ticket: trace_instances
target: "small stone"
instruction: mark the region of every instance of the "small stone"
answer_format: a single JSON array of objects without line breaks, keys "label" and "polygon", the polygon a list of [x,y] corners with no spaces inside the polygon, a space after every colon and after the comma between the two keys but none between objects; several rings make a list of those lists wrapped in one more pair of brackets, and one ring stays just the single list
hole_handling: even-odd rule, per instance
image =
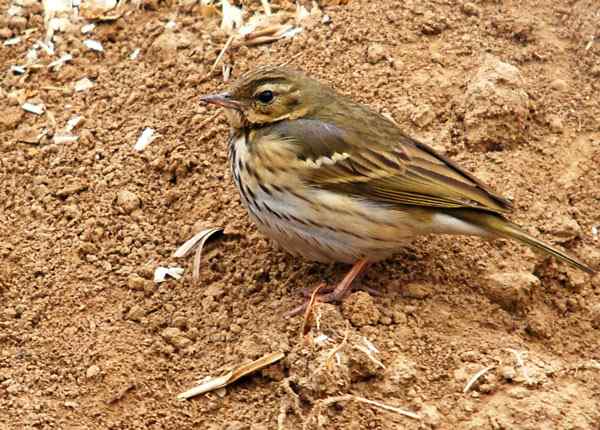
[{"label": "small stone", "polygon": [[559,79],[555,79],[550,83],[550,87],[555,90],[560,91],[565,91],[568,89],[568,85],[565,80]]},{"label": "small stone", "polygon": [[180,329],[173,327],[167,327],[160,335],[170,344],[179,349],[182,349],[191,344],[193,342],[188,338],[186,337]]},{"label": "small stone", "polygon": [[129,311],[127,314],[127,319],[138,322],[140,322],[142,318],[146,315],[146,313],[143,307],[139,305],[134,305]]},{"label": "small stone", "polygon": [[430,124],[435,118],[435,113],[432,106],[429,104],[421,104],[411,109],[410,115],[410,119],[413,123],[421,128],[423,128]]},{"label": "small stone", "polygon": [[192,45],[193,41],[193,36],[189,33],[185,31],[176,33],[171,30],[166,30],[161,35],[156,38],[150,47],[150,54],[156,56],[160,59],[167,60],[171,60],[176,59],[177,50],[180,49],[186,48]]},{"label": "small stone", "polygon": [[510,312],[514,312],[524,314],[531,301],[532,292],[534,288],[538,288],[541,284],[540,280],[534,275],[528,272],[501,272],[492,274],[486,277],[483,288],[489,300],[499,305],[504,309]]},{"label": "small stone", "polygon": [[188,320],[185,316],[181,315],[174,317],[172,323],[173,326],[178,328],[181,329],[185,329],[188,325]]},{"label": "small stone", "polygon": [[432,428],[436,428],[440,426],[442,418],[441,415],[436,407],[432,405],[423,405],[420,411],[421,416],[424,424],[425,424]]},{"label": "small stone", "polygon": [[13,37],[13,33],[11,29],[6,27],[2,27],[4,28],[0,28],[0,38],[4,39],[8,39],[12,37]]},{"label": "small stone", "polygon": [[552,114],[547,117],[548,124],[550,128],[553,132],[562,132],[564,128],[564,124],[560,116]]},{"label": "small stone", "polygon": [[480,393],[489,394],[496,390],[496,385],[492,383],[481,383],[477,389]]},{"label": "small stone", "polygon": [[128,214],[139,208],[141,206],[141,202],[138,196],[134,193],[130,191],[124,190],[117,193],[117,203],[126,214]]},{"label": "small stone", "polygon": [[591,68],[590,72],[592,76],[597,78],[600,77],[600,65],[596,65]]},{"label": "small stone", "polygon": [[503,379],[510,382],[514,380],[516,377],[516,371],[514,367],[510,366],[503,366],[500,370],[500,374]]},{"label": "small stone", "polygon": [[230,329],[231,332],[234,333],[238,334],[242,331],[242,327],[240,325],[233,323],[235,324],[231,324]]},{"label": "small stone", "polygon": [[568,242],[580,236],[581,234],[581,228],[576,220],[567,215],[553,217],[548,224],[544,226],[544,230],[552,234],[556,241],[560,243]]},{"label": "small stone", "polygon": [[127,280],[127,285],[130,289],[138,291],[142,291],[145,289],[146,283],[151,282],[135,273],[130,275],[129,276]]},{"label": "small stone", "polygon": [[376,43],[370,45],[367,49],[367,61],[371,64],[376,64],[386,58],[386,51],[383,45]]},{"label": "small stone", "polygon": [[380,311],[376,306],[371,296],[365,292],[360,291],[350,295],[347,299],[343,301],[341,308],[343,316],[351,321],[353,325],[358,327],[368,325],[373,325],[377,323],[380,317]]},{"label": "small stone", "polygon": [[414,282],[406,285],[402,288],[402,296],[421,300],[426,298],[430,296],[432,292],[432,289],[430,285],[419,283]]},{"label": "small stone", "polygon": [[523,399],[529,396],[530,395],[530,391],[526,388],[522,387],[514,387],[508,390],[508,395],[516,399]]},{"label": "small stone", "polygon": [[479,16],[481,12],[478,6],[475,4],[471,2],[465,2],[464,4],[463,2],[461,9],[464,14],[468,16]]},{"label": "small stone", "polygon": [[396,385],[405,385],[415,380],[417,372],[416,367],[416,363],[409,358],[403,355],[397,355],[389,365],[387,365],[386,376],[389,378],[390,382]]},{"label": "small stone", "polygon": [[91,365],[86,371],[86,377],[89,379],[91,379],[99,375],[100,373],[100,368],[96,365]]}]

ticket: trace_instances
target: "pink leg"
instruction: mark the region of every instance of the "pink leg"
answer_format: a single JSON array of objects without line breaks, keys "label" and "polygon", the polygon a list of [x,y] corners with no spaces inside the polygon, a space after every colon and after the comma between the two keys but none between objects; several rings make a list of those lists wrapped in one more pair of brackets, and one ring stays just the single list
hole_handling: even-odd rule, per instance
[{"label": "pink leg", "polygon": [[[348,294],[350,292],[353,281],[369,267],[370,263],[365,258],[357,261],[339,284],[331,292],[317,296],[317,301],[322,302],[338,302],[344,299]],[[286,313],[286,316],[291,317],[299,314],[305,310],[308,304],[308,302]]]}]

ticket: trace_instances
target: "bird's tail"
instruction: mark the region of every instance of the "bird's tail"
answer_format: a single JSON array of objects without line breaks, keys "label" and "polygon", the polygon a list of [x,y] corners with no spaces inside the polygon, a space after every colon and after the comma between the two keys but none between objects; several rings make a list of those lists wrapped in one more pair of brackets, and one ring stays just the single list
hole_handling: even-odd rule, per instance
[{"label": "bird's tail", "polygon": [[482,229],[500,237],[516,240],[529,246],[534,249],[539,250],[552,256],[572,266],[590,274],[597,272],[576,258],[541,240],[534,237],[527,233],[520,227],[497,214],[471,210],[460,210],[453,215],[462,220],[470,223]]}]

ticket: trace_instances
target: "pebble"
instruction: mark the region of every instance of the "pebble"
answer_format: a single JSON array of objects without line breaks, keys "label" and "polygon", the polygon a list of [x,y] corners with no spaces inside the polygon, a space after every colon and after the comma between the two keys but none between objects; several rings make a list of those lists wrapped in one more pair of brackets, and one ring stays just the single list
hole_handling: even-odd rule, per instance
[{"label": "pebble", "polygon": [[509,381],[513,381],[516,377],[516,371],[514,367],[510,366],[503,366],[500,370],[500,374],[504,380]]},{"label": "pebble", "polygon": [[436,428],[440,426],[442,418],[441,415],[436,407],[432,405],[423,405],[419,413],[424,423],[425,424],[432,428]]},{"label": "pebble", "polygon": [[531,297],[533,289],[539,287],[541,284],[540,280],[534,275],[528,272],[502,272],[489,275],[485,278],[483,288],[489,300],[499,305],[504,309],[510,312],[525,313],[531,301]]},{"label": "pebble", "polygon": [[172,325],[180,329],[185,329],[188,325],[188,320],[185,316],[181,315],[177,316],[175,316],[172,321]]},{"label": "pebble", "polygon": [[568,242],[580,236],[581,234],[581,228],[576,220],[567,215],[553,217],[549,224],[545,226],[545,230],[549,231],[553,235],[557,242],[561,243]]},{"label": "pebble", "polygon": [[479,16],[481,12],[478,6],[475,4],[471,2],[465,2],[464,4],[463,2],[461,9],[464,14],[468,16]]},{"label": "pebble", "polygon": [[185,336],[181,330],[175,327],[167,327],[161,334],[162,338],[173,346],[179,349],[182,349],[191,344],[193,342]]},{"label": "pebble", "polygon": [[523,387],[514,387],[508,390],[508,395],[516,399],[523,399],[529,396],[531,392],[527,389]]},{"label": "pebble", "polygon": [[431,286],[426,284],[418,283],[409,283],[402,288],[402,296],[404,297],[417,299],[421,300],[426,298],[430,296],[432,292]]},{"label": "pebble", "polygon": [[121,190],[117,195],[117,203],[126,214],[128,214],[139,208],[141,206],[141,202],[138,196],[134,193],[130,191],[126,190]]},{"label": "pebble", "polygon": [[367,59],[368,63],[372,64],[376,64],[386,58],[386,51],[383,45],[376,43],[370,45],[367,49]]},{"label": "pebble", "polygon": [[560,116],[553,114],[552,114],[547,117],[547,119],[550,129],[554,132],[562,132],[564,128],[564,124]]},{"label": "pebble", "polygon": [[360,291],[350,295],[341,305],[342,314],[355,326],[359,327],[369,325],[373,325],[377,323],[380,317],[380,311],[376,306],[372,297],[367,292]]},{"label": "pebble", "polygon": [[415,380],[417,374],[416,363],[409,358],[403,355],[399,355],[394,358],[392,362],[387,365],[386,375],[393,384],[405,385]]},{"label": "pebble", "polygon": [[138,305],[133,305],[127,314],[127,319],[138,322],[140,322],[142,318],[146,315],[145,309],[142,306]]},{"label": "pebble", "polygon": [[91,379],[99,375],[100,373],[100,368],[96,365],[91,365],[86,371],[86,377],[89,379]]},{"label": "pebble", "polygon": [[127,285],[130,289],[138,291],[144,291],[146,287],[146,284],[150,282],[151,283],[150,281],[134,273],[134,274],[129,275],[128,279],[127,280]]},{"label": "pebble", "polygon": [[559,79],[555,79],[550,83],[550,87],[555,90],[560,91],[565,91],[568,89],[568,85],[565,80]]}]

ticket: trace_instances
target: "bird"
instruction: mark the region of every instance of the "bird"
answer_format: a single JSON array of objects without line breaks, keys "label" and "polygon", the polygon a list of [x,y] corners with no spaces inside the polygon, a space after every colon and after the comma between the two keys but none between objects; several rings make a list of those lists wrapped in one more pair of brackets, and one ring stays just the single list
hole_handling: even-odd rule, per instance
[{"label": "bird", "polygon": [[[533,236],[507,218],[513,207],[512,202],[498,194],[468,171],[430,146],[408,135],[394,121],[338,92],[301,71],[285,66],[262,66],[245,73],[223,92],[202,96],[201,102],[223,107],[229,124],[228,161],[241,202],[259,231],[276,242],[289,253],[311,261],[348,263],[353,266],[342,280],[328,292],[316,296],[320,302],[340,302],[349,294],[353,281],[373,263],[386,259],[398,252],[416,237],[433,234],[470,235],[488,239],[501,238],[513,239],[590,274],[596,273],[591,267],[556,247]],[[291,313],[300,313],[306,304]]]}]

